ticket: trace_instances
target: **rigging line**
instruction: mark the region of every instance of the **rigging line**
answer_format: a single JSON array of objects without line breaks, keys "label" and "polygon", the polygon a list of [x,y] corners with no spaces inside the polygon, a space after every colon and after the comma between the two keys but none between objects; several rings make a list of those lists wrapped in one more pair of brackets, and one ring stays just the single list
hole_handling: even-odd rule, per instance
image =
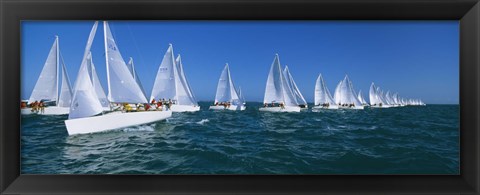
[{"label": "rigging line", "polygon": [[141,53],[136,40],[132,30],[131,29],[130,25],[127,22],[127,27],[132,38],[135,48],[140,59],[142,65],[143,63],[144,67],[146,65],[144,60],[143,57],[142,53]]}]

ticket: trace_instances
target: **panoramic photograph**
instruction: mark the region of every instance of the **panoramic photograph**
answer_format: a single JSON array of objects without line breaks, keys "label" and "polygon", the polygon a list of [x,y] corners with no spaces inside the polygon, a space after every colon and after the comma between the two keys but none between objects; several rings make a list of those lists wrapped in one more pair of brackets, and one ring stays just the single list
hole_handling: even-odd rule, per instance
[{"label": "panoramic photograph", "polygon": [[368,175],[389,174],[460,175],[459,98],[459,21],[184,21],[167,20],[163,21],[22,21],[21,29],[21,174],[272,174],[276,175],[307,174],[355,174]]}]

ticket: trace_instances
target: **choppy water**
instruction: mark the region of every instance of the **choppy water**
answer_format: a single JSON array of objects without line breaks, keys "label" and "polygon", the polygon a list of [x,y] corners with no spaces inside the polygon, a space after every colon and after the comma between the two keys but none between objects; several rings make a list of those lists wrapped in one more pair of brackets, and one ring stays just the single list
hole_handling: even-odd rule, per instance
[{"label": "choppy water", "polygon": [[459,174],[459,105],[430,105],[423,107],[407,107],[383,109],[347,110],[326,110],[319,112],[308,111],[299,113],[274,113],[258,112],[259,103],[249,103],[246,111],[209,111],[208,106],[212,103],[201,103],[202,108],[200,112],[192,113],[174,113],[170,119],[152,124],[93,134],[68,136],[63,122],[68,116],[22,116],[21,158],[21,174],[196,174]]}]

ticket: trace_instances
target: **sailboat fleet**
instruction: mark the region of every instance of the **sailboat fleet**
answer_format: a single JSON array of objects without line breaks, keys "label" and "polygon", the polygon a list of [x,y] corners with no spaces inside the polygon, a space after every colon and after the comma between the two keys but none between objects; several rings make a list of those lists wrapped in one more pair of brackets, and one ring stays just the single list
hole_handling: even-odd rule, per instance
[{"label": "sailboat fleet", "polygon": [[[46,115],[69,115],[65,123],[69,135],[91,133],[150,123],[171,117],[173,112],[195,112],[201,110],[185,74],[180,54],[175,58],[173,45],[169,44],[157,72],[152,91],[149,100],[137,73],[133,58],[126,63],[122,56],[109,27],[108,22],[103,23],[107,86],[107,94],[101,85],[90,50],[99,24],[95,22],[89,35],[79,70],[72,89],[66,68],[60,53],[58,36],[56,36],[39,77],[32,92],[28,102],[22,102],[21,115],[33,114]],[[347,75],[338,83],[332,96],[321,74],[316,79],[314,95],[314,105],[311,110],[330,109],[363,109],[368,106],[372,108],[386,108],[413,105],[426,105],[419,99],[407,99],[400,97],[398,93],[384,92],[372,82],[369,92],[369,103],[365,98],[362,91],[356,92],[351,81]],[[275,112],[298,112],[308,109],[308,105],[293,78],[288,67],[282,68],[278,54],[276,54],[270,68],[266,83],[263,105],[258,111]],[[223,110],[242,111],[246,109],[246,102],[241,89],[234,84],[228,62],[221,73],[218,81],[214,104],[208,108],[212,110]]]}]

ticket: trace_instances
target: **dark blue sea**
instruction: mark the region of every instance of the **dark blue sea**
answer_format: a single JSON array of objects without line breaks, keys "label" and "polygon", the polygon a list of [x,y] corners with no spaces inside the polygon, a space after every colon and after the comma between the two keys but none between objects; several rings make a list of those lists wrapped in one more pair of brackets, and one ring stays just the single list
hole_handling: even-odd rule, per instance
[{"label": "dark blue sea", "polygon": [[324,110],[320,112],[307,111],[299,113],[276,113],[258,112],[260,103],[247,103],[246,111],[209,111],[208,107],[212,102],[201,102],[201,111],[193,113],[173,113],[172,118],[151,124],[91,134],[68,136],[64,123],[68,116],[22,116],[21,157],[21,174],[28,174],[459,174],[459,105],[440,105],[412,106],[383,109],[347,110]]}]

